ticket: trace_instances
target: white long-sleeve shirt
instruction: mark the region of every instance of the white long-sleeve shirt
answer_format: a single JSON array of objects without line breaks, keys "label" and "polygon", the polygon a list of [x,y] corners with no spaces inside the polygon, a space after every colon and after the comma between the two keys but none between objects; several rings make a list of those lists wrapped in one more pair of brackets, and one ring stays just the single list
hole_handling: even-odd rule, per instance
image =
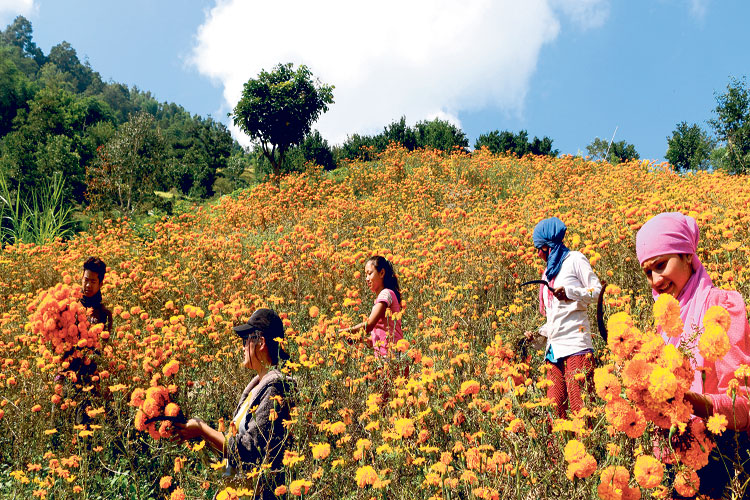
[{"label": "white long-sleeve shirt", "polygon": [[552,347],[554,358],[559,359],[589,349],[593,349],[590,326],[587,314],[587,306],[598,299],[601,289],[601,284],[598,278],[594,273],[588,260],[583,254],[577,251],[570,251],[563,261],[559,272],[554,281],[553,288],[564,287],[568,300],[559,301],[546,287],[542,294],[542,298],[546,313],[547,322],[539,328],[539,334],[548,338],[546,352]]}]

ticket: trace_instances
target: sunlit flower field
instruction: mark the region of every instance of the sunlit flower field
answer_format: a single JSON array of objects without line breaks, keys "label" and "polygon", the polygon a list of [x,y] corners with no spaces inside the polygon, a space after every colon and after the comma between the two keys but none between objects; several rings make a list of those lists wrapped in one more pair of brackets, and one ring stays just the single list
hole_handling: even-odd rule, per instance
[{"label": "sunlit flower field", "polygon": [[[287,484],[277,491],[291,497],[327,499],[669,498],[674,492],[692,496],[699,469],[727,422],[690,420],[690,409],[682,398],[694,375],[688,358],[679,349],[665,348],[654,328],[675,329],[674,303],[655,303],[634,255],[635,232],[651,215],[677,210],[696,217],[702,232],[699,256],[716,285],[750,296],[748,254],[750,183],[746,177],[709,173],[678,175],[665,165],[633,162],[614,166],[571,157],[518,159],[479,152],[470,155],[407,151],[393,147],[374,162],[355,163],[330,175],[314,169],[253,188],[152,224],[110,219],[69,241],[42,246],[5,246],[0,257],[0,496],[4,498],[236,498],[244,490],[222,483],[222,462],[201,442],[179,445],[171,442],[168,422],[145,423],[158,414],[198,416],[227,433],[237,399],[252,375],[240,366],[241,342],[230,330],[262,305],[276,309],[284,320],[291,359],[284,368],[296,380],[295,411],[287,425],[290,445],[284,460]],[[610,332],[608,344],[595,334],[597,372],[584,411],[558,421],[548,399],[542,354],[523,340],[523,331],[539,327],[538,288],[517,286],[540,275],[543,266],[532,246],[531,231],[539,219],[558,215],[568,226],[567,245],[586,254],[600,278],[609,282],[604,301]],[[375,299],[364,284],[364,261],[377,253],[393,262],[402,287],[404,338],[385,362],[337,330],[361,321]],[[101,293],[115,316],[112,333],[87,324],[79,304],[81,265],[88,255],[100,256],[109,266]],[[707,319],[706,359],[721,358],[725,316],[716,310]],[[72,347],[84,363],[96,363],[98,375],[88,384],[80,384],[63,354]],[[750,369],[740,368],[732,391],[745,392]]]}]

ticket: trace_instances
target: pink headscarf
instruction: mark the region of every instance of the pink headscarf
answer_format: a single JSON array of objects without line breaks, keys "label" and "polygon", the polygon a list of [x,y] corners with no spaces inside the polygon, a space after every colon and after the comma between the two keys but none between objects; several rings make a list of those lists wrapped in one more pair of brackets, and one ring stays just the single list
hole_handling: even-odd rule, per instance
[{"label": "pink headscarf", "polygon": [[[636,252],[640,264],[657,256],[668,254],[692,254],[692,267],[694,271],[677,298],[680,305],[681,316],[684,326],[683,335],[678,338],[663,336],[665,341],[677,346],[681,340],[685,340],[691,337],[696,329],[702,329],[702,319],[707,309],[708,295],[713,286],[710,277],[696,254],[699,238],[699,229],[694,218],[676,212],[672,213],[661,213],[648,220],[636,234]],[[691,390],[703,393],[700,372],[697,372]],[[703,365],[703,360],[698,351],[697,342],[691,347],[697,366]],[[654,301],[660,295],[652,290]]]}]

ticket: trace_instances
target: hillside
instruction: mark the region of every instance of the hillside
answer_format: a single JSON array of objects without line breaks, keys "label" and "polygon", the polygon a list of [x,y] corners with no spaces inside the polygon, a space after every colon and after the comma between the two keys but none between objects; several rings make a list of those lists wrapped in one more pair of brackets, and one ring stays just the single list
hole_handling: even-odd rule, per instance
[{"label": "hillside", "polygon": [[[371,162],[355,162],[330,174],[315,169],[283,178],[279,187],[269,182],[145,226],[127,219],[109,220],[63,243],[5,246],[0,257],[1,305],[0,370],[0,496],[64,498],[163,498],[183,489],[188,498],[209,497],[224,487],[205,449],[182,447],[135,430],[131,393],[138,388],[175,384],[171,397],[187,415],[199,416],[214,426],[228,423],[248,376],[238,365],[241,343],[230,330],[260,306],[272,306],[285,318],[291,362],[286,367],[298,382],[297,414],[289,428],[294,438],[286,477],[293,494],[310,487],[304,498],[596,498],[602,472],[621,465],[631,474],[630,487],[637,488],[634,451],[650,455],[654,424],[632,439],[613,425],[604,413],[605,401],[592,394],[586,414],[566,422],[551,418],[540,354],[522,346],[523,331],[539,327],[538,288],[517,288],[521,281],[538,278],[542,268],[531,241],[531,231],[538,220],[555,214],[568,224],[567,246],[588,256],[598,276],[608,281],[606,315],[626,311],[644,331],[653,328],[651,293],[634,257],[635,232],[648,217],[666,210],[695,215],[702,230],[700,256],[716,285],[750,295],[748,284],[748,178],[717,173],[679,175],[665,167],[636,161],[612,166],[571,157],[506,157],[484,153],[447,155],[391,148]],[[78,284],[83,260],[90,255],[100,256],[109,266],[101,293],[115,315],[114,330],[95,355],[102,376],[93,392],[56,379],[63,362],[31,322],[35,302],[43,291],[60,283]],[[350,346],[337,328],[359,322],[374,300],[363,281],[363,262],[373,254],[383,254],[394,264],[403,290],[405,344],[390,364],[374,359],[370,350]],[[595,473],[569,480],[568,443],[576,438],[595,460]],[[600,366],[617,361],[600,337],[595,338]],[[74,428],[77,404],[89,406],[91,422]],[[643,499],[672,486],[666,476],[659,487],[639,489]],[[166,376],[161,370],[171,361],[180,362],[177,374]],[[310,446],[329,443],[331,454],[318,453]],[[172,476],[171,487],[159,488],[162,476]],[[377,474],[368,484],[367,465]]]}]

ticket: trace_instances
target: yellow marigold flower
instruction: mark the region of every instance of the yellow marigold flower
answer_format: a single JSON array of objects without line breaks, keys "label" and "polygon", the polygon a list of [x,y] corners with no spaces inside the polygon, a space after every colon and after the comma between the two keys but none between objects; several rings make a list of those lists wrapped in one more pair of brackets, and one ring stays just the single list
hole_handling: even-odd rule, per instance
[{"label": "yellow marigold flower", "polygon": [[701,336],[698,345],[699,351],[705,362],[714,362],[724,357],[729,350],[731,346],[725,330],[719,323],[709,323],[705,328],[704,332]]},{"label": "yellow marigold flower", "polygon": [[727,427],[728,423],[726,416],[719,414],[715,414],[708,418],[707,424],[707,428],[710,432],[714,434],[721,435]]},{"label": "yellow marigold flower", "polygon": [[584,458],[587,453],[584,445],[579,441],[575,439],[570,439],[566,444],[564,451],[564,457],[567,462],[573,462],[578,461]]},{"label": "yellow marigold flower", "polygon": [[289,486],[289,491],[292,495],[297,496],[302,496],[303,494],[307,494],[312,485],[312,482],[302,479],[297,479],[299,480],[292,481]]},{"label": "yellow marigold flower", "polygon": [[406,418],[397,419],[394,425],[395,432],[402,438],[408,438],[414,434],[415,430],[414,423],[412,419]]},{"label": "yellow marigold flower", "polygon": [[304,455],[300,456],[297,452],[286,450],[282,461],[283,465],[290,468],[297,464],[301,462],[305,459]]},{"label": "yellow marigold flower", "polygon": [[703,324],[704,328],[711,324],[717,324],[722,327],[724,331],[728,330],[731,323],[731,317],[727,311],[722,306],[712,306],[705,312],[703,319]]},{"label": "yellow marigold flower", "polygon": [[679,303],[675,297],[665,293],[661,293],[655,302],[653,307],[655,323],[670,337],[678,337],[682,334],[684,326],[680,316],[680,308]]},{"label": "yellow marigold flower", "polygon": [[664,470],[663,464],[657,459],[652,456],[644,455],[640,455],[636,460],[634,467],[634,475],[636,480],[641,487],[649,489],[655,487],[660,484],[663,478]]},{"label": "yellow marigold flower", "polygon": [[734,374],[736,378],[745,380],[746,382],[750,377],[750,365],[746,365],[742,364],[744,365],[740,365],[740,367],[735,370]]},{"label": "yellow marigold flower", "polygon": [[311,443],[312,452],[313,458],[319,460],[323,460],[329,456],[331,452],[331,448],[329,443],[319,443],[315,444]]},{"label": "yellow marigold flower", "polygon": [[376,471],[370,466],[369,465],[358,468],[356,472],[356,482],[359,488],[363,488],[368,485],[374,485],[379,479]]},{"label": "yellow marigold flower", "polygon": [[684,357],[674,345],[669,344],[664,346],[658,360],[658,364],[673,373],[684,364]]},{"label": "yellow marigold flower", "polygon": [[658,366],[654,368],[649,376],[649,385],[648,390],[650,395],[658,402],[664,402],[675,396],[679,388],[679,385],[677,379],[673,373],[662,367]]}]

